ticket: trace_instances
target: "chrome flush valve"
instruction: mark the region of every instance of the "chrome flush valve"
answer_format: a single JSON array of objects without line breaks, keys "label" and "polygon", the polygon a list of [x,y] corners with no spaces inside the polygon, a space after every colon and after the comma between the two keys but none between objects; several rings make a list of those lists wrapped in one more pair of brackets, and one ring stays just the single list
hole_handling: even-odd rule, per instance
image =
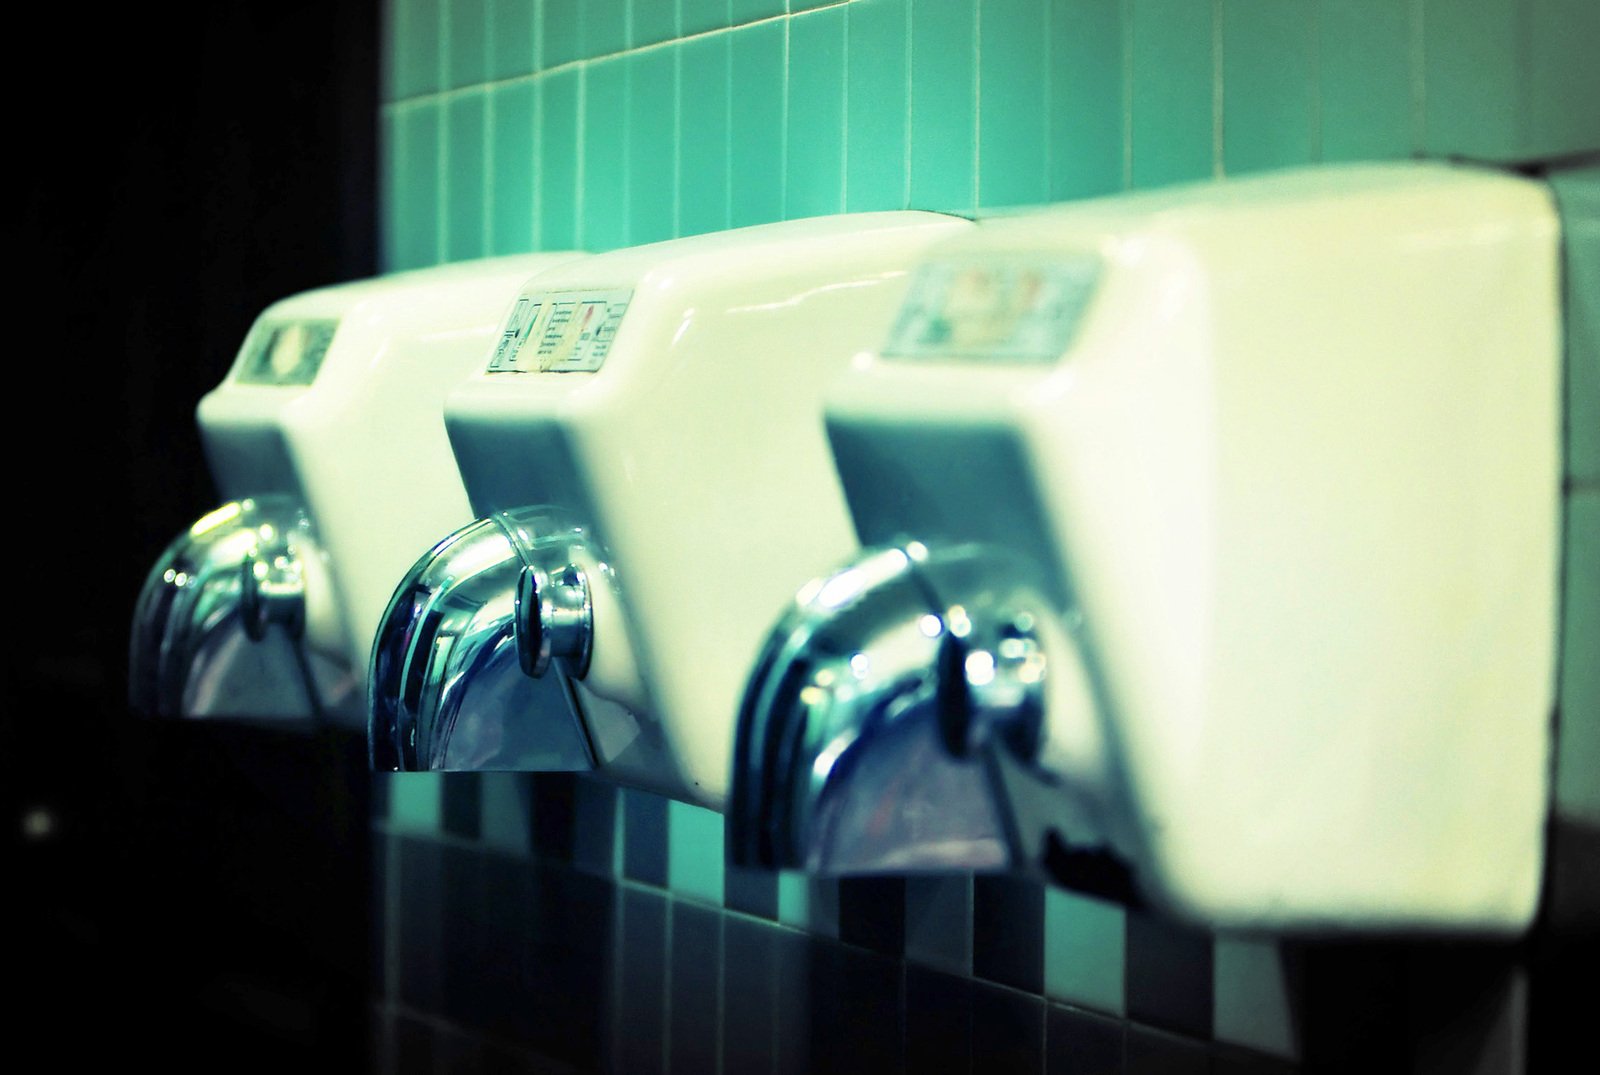
[{"label": "chrome flush valve", "polygon": [[515,600],[514,628],[521,667],[526,674],[535,677],[543,676],[554,658],[563,659],[571,676],[582,678],[588,670],[593,638],[593,611],[586,574],[577,564],[553,565],[536,562],[525,565],[519,577]]}]

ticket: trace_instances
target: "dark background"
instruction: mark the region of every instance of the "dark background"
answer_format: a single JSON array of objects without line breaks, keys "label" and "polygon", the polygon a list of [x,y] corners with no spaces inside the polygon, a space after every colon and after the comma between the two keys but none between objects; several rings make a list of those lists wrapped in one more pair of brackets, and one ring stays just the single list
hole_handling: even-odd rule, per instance
[{"label": "dark background", "polygon": [[13,691],[4,703],[6,877],[13,880],[5,965],[15,1057],[148,1059],[184,1069],[250,1070],[300,1061],[351,1071],[366,1067],[369,866],[364,745],[355,735],[294,736],[251,729],[155,723],[132,718],[125,703],[127,634],[134,600],[146,572],[167,542],[218,501],[200,452],[193,407],[223,376],[252,319],[267,303],[310,287],[369,274],[375,269],[378,2],[197,5],[167,22],[146,12],[79,8],[35,17],[13,40],[38,50],[50,83],[13,86],[13,171],[22,184],[20,278],[13,337],[9,575],[13,615],[5,646]]}]

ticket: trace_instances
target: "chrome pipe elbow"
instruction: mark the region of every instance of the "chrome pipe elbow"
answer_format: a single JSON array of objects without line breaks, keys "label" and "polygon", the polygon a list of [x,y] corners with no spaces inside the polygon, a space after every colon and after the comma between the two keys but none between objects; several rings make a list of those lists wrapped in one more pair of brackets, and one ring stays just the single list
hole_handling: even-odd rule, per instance
[{"label": "chrome pipe elbow", "polygon": [[575,547],[585,542],[583,531],[543,509],[521,509],[480,519],[453,533],[418,561],[396,589],[375,638],[369,674],[369,759],[374,770],[581,770],[595,767],[595,752],[571,698],[570,681],[587,670],[592,622],[587,576],[576,563]]}]

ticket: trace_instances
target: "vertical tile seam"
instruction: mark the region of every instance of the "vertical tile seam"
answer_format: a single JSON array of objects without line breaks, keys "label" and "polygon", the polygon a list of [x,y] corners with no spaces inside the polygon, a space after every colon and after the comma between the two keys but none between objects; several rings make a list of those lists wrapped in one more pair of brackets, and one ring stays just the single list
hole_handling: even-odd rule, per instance
[{"label": "vertical tile seam", "polygon": [[982,172],[981,163],[983,58],[983,0],[977,0],[973,5],[971,29],[973,48],[972,98],[973,102],[971,175],[971,210],[975,213],[978,206],[983,204],[981,189]]},{"label": "vertical tile seam", "polygon": [[1212,143],[1213,159],[1211,172],[1214,179],[1223,178],[1226,174],[1225,137],[1224,36],[1225,9],[1223,0],[1212,0],[1213,18],[1211,31],[1212,57]]},{"label": "vertical tile seam", "polygon": [[850,133],[850,61],[851,53],[850,12],[842,12],[843,38],[839,68],[842,86],[841,95],[841,123],[840,142],[839,188],[838,204],[842,213],[848,209],[848,188]]},{"label": "vertical tile seam", "polygon": [[663,969],[661,1012],[662,1033],[661,1052],[661,1071],[665,1073],[671,1070],[672,1027],[674,962],[674,933],[676,900],[669,890],[663,897],[665,921],[662,951]]},{"label": "vertical tile seam", "polygon": [[[790,89],[792,81],[790,37],[792,22],[787,14],[783,17],[782,30],[782,77],[780,81],[781,112],[780,119],[780,159],[778,171],[780,217],[788,220],[788,177],[789,155]],[[786,0],[785,11],[789,8]],[[774,1029],[774,1044],[776,1039]]]},{"label": "vertical tile seam", "polygon": [[[497,141],[495,127],[495,94],[484,88],[483,95],[483,135],[480,150],[480,162],[481,186],[480,197],[479,244],[480,256],[488,256],[496,250],[491,223],[495,215],[492,147]],[[481,816],[483,807],[480,799],[480,836],[482,829]],[[485,62],[487,65],[487,44],[485,44]]]},{"label": "vertical tile seam", "polygon": [[[535,139],[530,178],[532,187],[530,211],[532,215],[529,240],[534,251],[545,250],[545,225],[543,209],[545,134],[545,96],[543,87],[535,83],[533,87],[534,98],[531,121],[533,129],[530,133]],[[541,12],[536,4],[535,17]]]},{"label": "vertical tile seam", "polygon": [[[442,100],[437,104],[439,133],[436,157],[435,242],[432,264],[441,264],[448,261],[448,220],[450,213],[450,191],[449,187],[451,122],[449,104]],[[451,4],[447,1],[436,4],[434,13],[437,31],[435,65],[440,91],[448,90],[447,63],[451,47]],[[443,790],[441,786],[441,825]]]},{"label": "vertical tile seam", "polygon": [[726,926],[727,915],[720,909],[715,909],[717,942],[716,959],[717,966],[715,1006],[716,1010],[714,1059],[714,1075],[720,1075],[725,1065],[726,988],[725,981],[727,958]]},{"label": "vertical tile seam", "polygon": [[1121,27],[1120,31],[1122,90],[1122,165],[1121,186],[1124,191],[1131,189],[1133,184],[1133,144],[1134,92],[1133,59],[1135,42],[1134,11],[1137,0],[1122,0],[1120,7]]},{"label": "vertical tile seam", "polygon": [[1426,67],[1427,61],[1425,0],[1412,0],[1410,25],[1411,39],[1409,48],[1410,60],[1411,149],[1413,156],[1421,154],[1428,145],[1426,98]]},{"label": "vertical tile seam", "polygon": [[912,135],[914,120],[914,104],[912,75],[914,56],[913,42],[915,0],[904,0],[903,43],[904,77],[904,128],[902,140],[903,172],[902,205],[909,210],[912,206]]},{"label": "vertical tile seam", "polygon": [[[673,186],[672,211],[672,237],[676,238],[682,235],[681,213],[683,196],[682,169],[682,79],[683,50],[680,41],[675,39],[672,50],[672,89],[671,93],[673,163],[670,175]],[[674,32],[681,35],[681,3],[675,6]],[[669,816],[669,840],[670,836],[670,820]]]},{"label": "vertical tile seam", "polygon": [[1322,143],[1321,56],[1321,5],[1320,1],[1309,6],[1308,25],[1306,30],[1308,37],[1308,86],[1310,141],[1308,148],[1309,162],[1321,162],[1323,156]]}]

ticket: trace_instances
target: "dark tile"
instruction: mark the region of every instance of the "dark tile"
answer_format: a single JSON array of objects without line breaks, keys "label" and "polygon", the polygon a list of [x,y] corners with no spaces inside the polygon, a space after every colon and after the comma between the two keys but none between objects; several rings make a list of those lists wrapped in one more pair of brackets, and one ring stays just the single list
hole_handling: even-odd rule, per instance
[{"label": "dark tile", "polygon": [[662,894],[636,889],[624,889],[621,894],[621,928],[615,964],[618,972],[614,984],[616,1028],[610,1066],[616,1070],[633,1073],[648,1073],[664,1071],[666,1039],[667,940],[668,901]]},{"label": "dark tile", "polygon": [[968,874],[913,877],[906,878],[905,925],[904,952],[908,960],[953,973],[968,974],[971,970],[972,938],[972,876]]},{"label": "dark tile", "polygon": [[975,1071],[1037,1074],[1043,1069],[1045,1044],[1045,1003],[1042,998],[1004,988],[975,983],[973,993],[972,1028],[972,1063]]},{"label": "dark tile", "polygon": [[375,831],[371,843],[371,870],[369,879],[368,904],[370,911],[368,938],[368,970],[374,997],[387,999],[386,954],[389,929],[395,924],[390,921],[388,902],[388,871],[391,860],[390,844],[393,838]]},{"label": "dark tile", "polygon": [[539,857],[560,862],[572,862],[575,838],[575,818],[576,774],[564,773],[535,773],[531,778],[531,820],[530,827],[534,852]]},{"label": "dark tile", "polygon": [[722,915],[714,910],[675,900],[672,907],[670,994],[669,1070],[686,1075],[702,1075],[716,1070],[718,1048]]},{"label": "dark tile", "polygon": [[616,814],[621,793],[615,785],[595,777],[581,775],[577,778],[574,790],[574,834],[573,861],[579,868],[608,877],[614,876],[614,847],[616,836]]},{"label": "dark tile", "polygon": [[399,857],[399,894],[397,952],[399,967],[399,999],[411,1008],[422,1011],[438,1011],[443,992],[441,971],[443,895],[441,847],[426,839],[399,838],[396,847]]},{"label": "dark tile", "polygon": [[1292,1075],[1301,1070],[1292,1062],[1232,1046],[1221,1045],[1213,1047],[1211,1069],[1214,1075]]},{"label": "dark tile", "polygon": [[396,1015],[393,1020],[392,1071],[397,1075],[431,1075],[434,1070],[433,1041],[432,1028],[427,1024],[404,1015]]},{"label": "dark tile", "polygon": [[441,850],[443,900],[442,904],[441,957],[442,994],[438,1011],[461,1025],[477,1025],[481,1021],[488,997],[481,965],[491,944],[490,927],[486,914],[486,897],[483,855],[475,849],[445,846]]},{"label": "dark tile", "polygon": [[524,967],[531,1021],[529,1043],[535,1050],[557,1060],[590,1070],[602,1067],[604,1034],[610,1012],[616,888],[607,880],[558,866],[539,867],[534,874],[536,913],[534,935]]},{"label": "dark tile", "polygon": [[1043,992],[1044,946],[1044,895],[1041,882],[1008,875],[977,875],[973,881],[972,969],[975,976],[1037,994]]},{"label": "dark tile", "polygon": [[1124,1062],[1126,1075],[1209,1075],[1212,1070],[1210,1056],[1206,1047],[1200,1043],[1136,1025],[1129,1025],[1126,1031]]},{"label": "dark tile", "polygon": [[467,772],[441,773],[441,825],[445,833],[466,839],[477,840],[481,834],[482,790],[480,774]]},{"label": "dark tile", "polygon": [[814,940],[810,946],[809,979],[811,1067],[818,1071],[878,1073],[898,1071],[904,1068],[904,1036],[901,1024],[903,977],[899,960],[823,940]]},{"label": "dark tile", "polygon": [[773,931],[775,994],[774,1038],[774,1075],[807,1075],[816,1070],[826,1070],[813,1065],[812,991],[812,948],[822,941],[808,934],[787,928],[778,928]]},{"label": "dark tile", "polygon": [[904,1031],[906,1067],[909,1072],[964,1073],[973,1070],[973,992],[976,985],[969,979],[908,964],[905,969]]},{"label": "dark tile", "polygon": [[1052,1005],[1047,1016],[1046,1038],[1047,1058],[1046,1075],[1121,1075],[1123,1064],[1123,1043],[1125,1026],[1122,1022],[1070,1007]]},{"label": "dark tile", "polygon": [[906,880],[899,877],[866,876],[841,878],[839,882],[839,939],[846,943],[865,947],[884,954],[899,957],[904,953],[906,930]]},{"label": "dark tile", "polygon": [[388,819],[391,795],[390,786],[393,775],[387,772],[373,772],[370,778],[370,817],[376,822],[384,822]]},{"label": "dark tile", "polygon": [[1132,1019],[1208,1041],[1212,1034],[1213,982],[1212,940],[1208,934],[1144,914],[1130,913],[1126,918],[1125,953],[1125,990],[1127,1015]]},{"label": "dark tile", "polygon": [[1305,945],[1300,954],[1303,978],[1303,1060],[1307,1070],[1333,1072],[1394,1070],[1408,1054],[1406,965],[1403,947],[1393,944],[1324,943]]},{"label": "dark tile", "polygon": [[450,1075],[479,1075],[483,1070],[486,1045],[480,1036],[455,1028],[444,1026],[436,1026],[434,1034],[433,1048],[434,1068],[436,1072],[446,1072]]},{"label": "dark tile", "polygon": [[728,908],[775,921],[778,914],[778,872],[753,869],[729,864],[725,867],[724,886],[724,905]]},{"label": "dark tile", "polygon": [[623,839],[624,843],[623,870],[627,879],[665,887],[668,879],[668,801],[663,797],[640,791],[628,790],[623,795]]},{"label": "dark tile", "polygon": [[1419,1075],[1445,1075],[1457,1072],[1497,1072],[1518,1070],[1525,1062],[1522,1043],[1527,1041],[1527,992],[1525,971],[1519,964],[1519,951],[1506,945],[1459,943],[1419,945],[1410,950],[1407,961],[1412,1071]]},{"label": "dark tile", "polygon": [[772,1070],[774,1050],[774,1019],[777,995],[775,963],[777,927],[731,915],[724,919],[723,976],[723,1075],[765,1074]]},{"label": "dark tile", "polygon": [[527,959],[535,944],[539,908],[534,891],[534,868],[526,859],[500,854],[485,854],[482,865],[484,873],[484,915],[491,941],[481,953],[480,973],[482,978],[484,1000],[480,1023],[491,1032],[513,1040],[527,1041],[533,1032],[532,1007],[525,970]]}]

